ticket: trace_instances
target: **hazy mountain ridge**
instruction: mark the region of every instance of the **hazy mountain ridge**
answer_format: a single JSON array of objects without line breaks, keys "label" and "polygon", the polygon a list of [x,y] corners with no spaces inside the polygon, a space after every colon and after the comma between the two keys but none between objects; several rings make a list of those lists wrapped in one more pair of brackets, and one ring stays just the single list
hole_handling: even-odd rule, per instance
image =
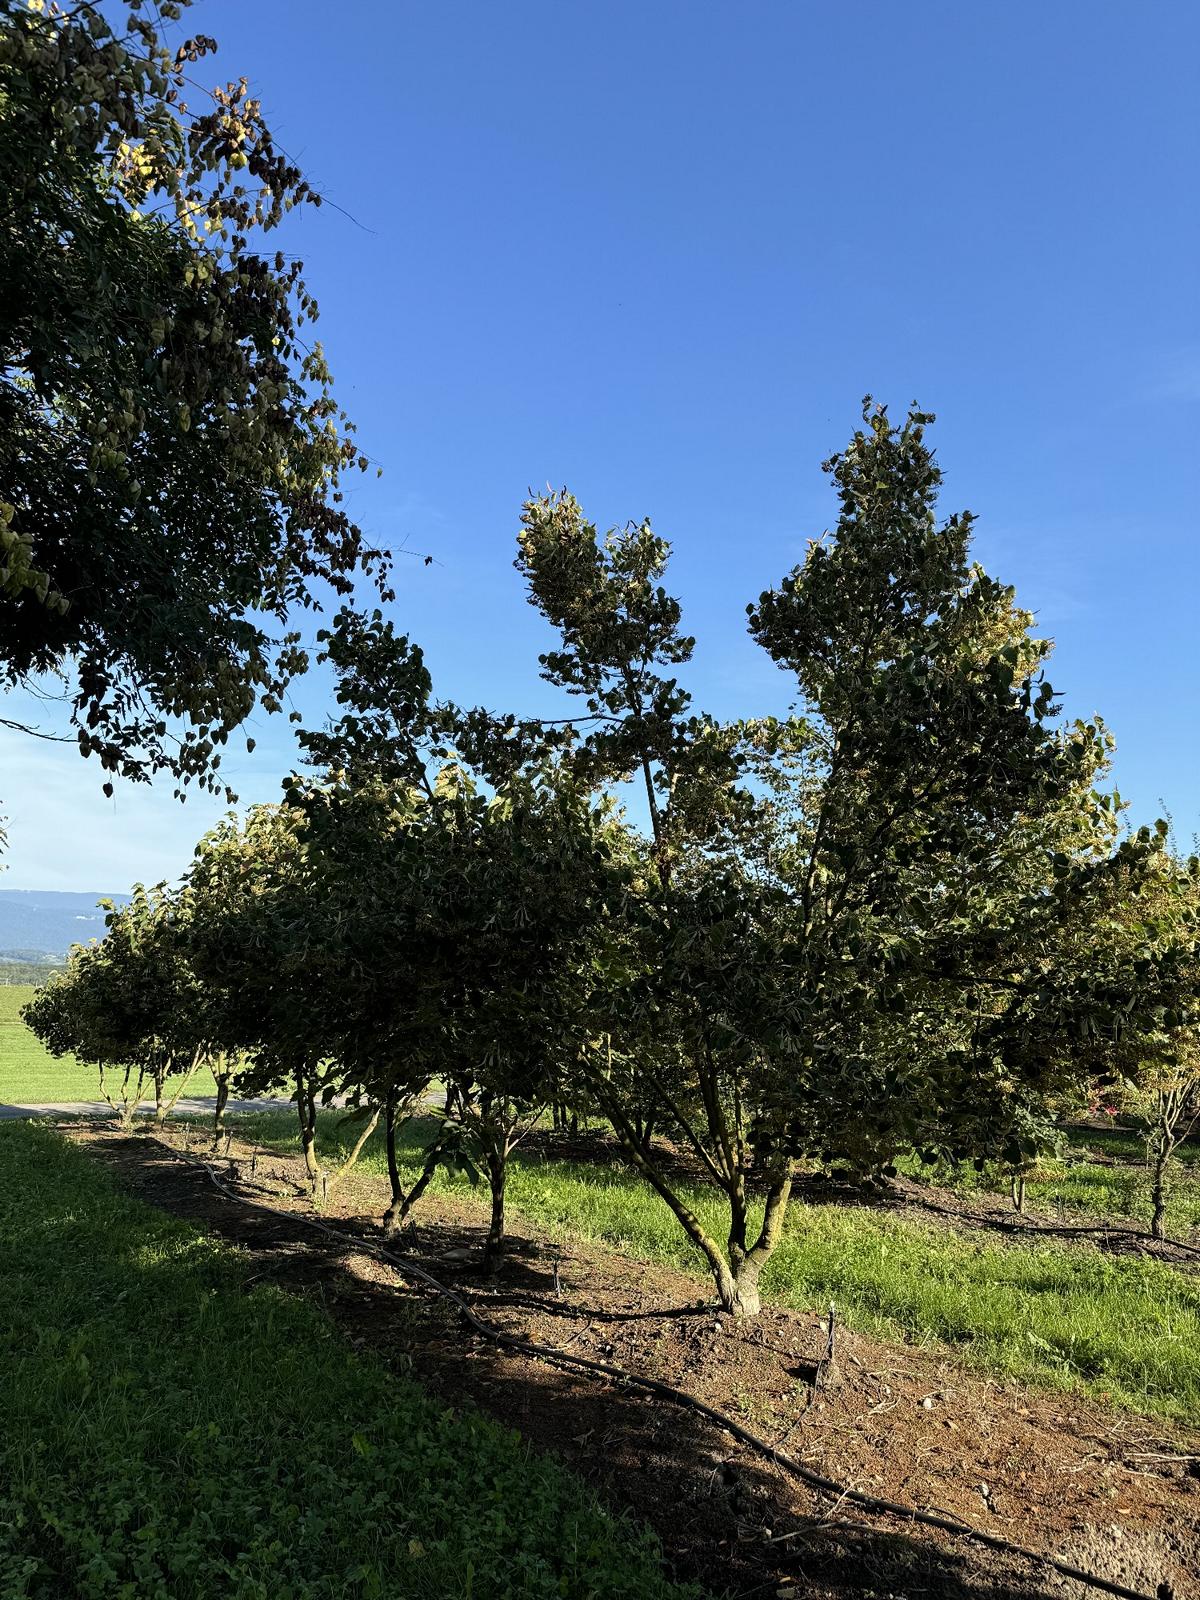
[{"label": "hazy mountain ridge", "polygon": [[105,931],[104,912],[96,902],[108,898],[121,905],[130,898],[125,894],[0,889],[0,960],[46,961],[63,959],[71,945],[103,937]]}]

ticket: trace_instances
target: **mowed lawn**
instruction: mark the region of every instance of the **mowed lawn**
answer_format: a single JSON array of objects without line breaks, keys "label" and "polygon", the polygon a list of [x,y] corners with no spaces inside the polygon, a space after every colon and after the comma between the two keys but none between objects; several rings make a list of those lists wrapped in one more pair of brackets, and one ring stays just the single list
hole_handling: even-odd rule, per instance
[{"label": "mowed lawn", "polygon": [[[101,1100],[98,1070],[94,1065],[77,1061],[72,1055],[55,1060],[21,1020],[20,1011],[34,993],[33,985],[0,985],[0,1104],[29,1104]],[[215,1095],[215,1085],[208,1068],[196,1072],[186,1089],[190,1095]]]},{"label": "mowed lawn", "polygon": [[[981,1231],[962,1232],[867,1205],[792,1204],[783,1240],[763,1276],[764,1297],[782,1305],[824,1309],[833,1299],[843,1320],[859,1329],[916,1342],[935,1340],[996,1375],[1082,1392],[1149,1414],[1200,1424],[1200,1278],[1154,1260],[1106,1255],[1087,1245],[1055,1240],[1021,1243]],[[711,1290],[703,1265],[664,1203],[636,1174],[621,1165],[516,1153],[508,1190],[512,1209],[552,1236],[601,1241],[637,1258],[678,1267],[693,1276],[700,1294]],[[294,1122],[284,1114],[239,1116],[238,1131],[275,1150],[295,1150]],[[330,1158],[345,1152],[355,1135],[329,1113],[319,1123],[318,1144]],[[723,1213],[712,1192],[697,1186],[683,1192],[710,1230],[720,1237]],[[418,1168],[420,1130],[410,1130],[403,1156],[410,1181]],[[377,1139],[364,1150],[363,1170],[383,1176],[383,1148]],[[469,1179],[442,1172],[433,1188],[470,1194]]]},{"label": "mowed lawn", "polygon": [[533,1455],[515,1434],[468,1410],[453,1413],[406,1378],[351,1350],[316,1305],[251,1281],[253,1260],[121,1192],[109,1174],[52,1130],[29,1122],[0,1125],[0,1368],[0,1593],[15,1600],[283,1600],[409,1600],[684,1600],[696,1592],[666,1583],[650,1535],[603,1510],[581,1482],[558,1464]]}]

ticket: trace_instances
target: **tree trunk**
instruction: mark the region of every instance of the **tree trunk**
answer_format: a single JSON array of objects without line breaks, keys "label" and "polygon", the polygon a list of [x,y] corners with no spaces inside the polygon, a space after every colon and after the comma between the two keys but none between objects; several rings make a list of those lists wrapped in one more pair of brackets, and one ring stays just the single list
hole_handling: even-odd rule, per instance
[{"label": "tree trunk", "polygon": [[123,1075],[121,1091],[121,1105],[119,1114],[121,1125],[124,1131],[130,1131],[133,1124],[134,1112],[130,1100],[129,1083],[131,1070],[127,1065]]},{"label": "tree trunk", "polygon": [[1011,1181],[1011,1191],[1013,1204],[1018,1213],[1025,1214],[1025,1200],[1026,1182],[1024,1174],[1013,1174]]},{"label": "tree trunk", "polygon": [[498,1270],[503,1249],[505,1232],[505,1197],[507,1174],[507,1161],[502,1155],[489,1157],[488,1168],[491,1197],[491,1212],[489,1230],[485,1244],[483,1263],[486,1270]]},{"label": "tree trunk", "polygon": [[374,1132],[380,1117],[380,1111],[377,1107],[365,1124],[350,1152],[329,1181],[326,1192],[334,1191],[352,1170],[356,1164],[364,1147]]},{"label": "tree trunk", "polygon": [[771,1176],[762,1225],[758,1239],[748,1249],[746,1231],[748,1219],[743,1175],[739,1174],[730,1194],[731,1220],[729,1243],[730,1266],[727,1281],[723,1284],[718,1274],[717,1289],[725,1309],[737,1318],[757,1315],[761,1308],[759,1281],[762,1270],[778,1245],[782,1232],[793,1181],[793,1167],[788,1163]]},{"label": "tree trunk", "polygon": [[421,1174],[406,1196],[403,1190],[398,1164],[396,1144],[396,1103],[393,1097],[386,1106],[385,1139],[391,1198],[382,1220],[384,1238],[393,1238],[398,1235],[436,1172],[443,1148],[443,1140],[440,1136],[427,1151]]},{"label": "tree trunk", "polygon": [[405,1199],[401,1208],[398,1225],[403,1226],[434,1176],[442,1154],[443,1144],[439,1138],[427,1153],[421,1174]]},{"label": "tree trunk", "polygon": [[722,1262],[715,1275],[716,1287],[722,1308],[736,1318],[757,1315],[761,1309],[759,1286],[761,1267],[748,1259],[743,1259],[734,1271]]},{"label": "tree trunk", "polygon": [[121,1101],[118,1111],[121,1128],[127,1132],[132,1131],[135,1123],[136,1114],[145,1092],[145,1072],[140,1067],[132,1092],[130,1088],[131,1067],[126,1067],[122,1080]]},{"label": "tree trunk", "polygon": [[399,1228],[404,1195],[401,1183],[396,1148],[396,1124],[397,1102],[395,1092],[389,1090],[385,1104],[385,1149],[390,1188],[390,1201],[382,1221],[384,1235],[388,1238],[394,1237]]},{"label": "tree trunk", "polygon": [[307,1075],[302,1070],[296,1073],[296,1095],[300,1132],[300,1137],[307,1178],[311,1189],[315,1196],[320,1176],[320,1167],[315,1148],[315,1134],[316,1112],[315,1095],[311,1089]]},{"label": "tree trunk", "polygon": [[230,1075],[227,1060],[222,1060],[222,1072],[214,1073],[217,1091],[214,1118],[213,1145],[215,1149],[225,1132],[224,1116],[229,1094]]},{"label": "tree trunk", "polygon": [[167,1106],[164,1094],[164,1085],[165,1073],[161,1067],[155,1070],[154,1075],[155,1097],[155,1126],[161,1130],[165,1123]]},{"label": "tree trunk", "polygon": [[1165,1238],[1166,1192],[1166,1170],[1168,1157],[1165,1152],[1159,1151],[1155,1158],[1152,1187],[1152,1203],[1151,1234],[1154,1239],[1161,1240]]},{"label": "tree trunk", "polygon": [[190,1064],[184,1072],[178,1075],[178,1081],[172,1093],[165,1099],[161,1122],[165,1123],[166,1118],[173,1112],[178,1102],[204,1056],[203,1047],[197,1047]]},{"label": "tree trunk", "polygon": [[770,1184],[761,1232],[753,1247],[746,1249],[744,1196],[739,1200],[741,1184],[721,1185],[731,1204],[729,1248],[735,1259],[730,1261],[656,1165],[653,1153],[642,1148],[637,1131],[617,1101],[610,1101],[604,1108],[616,1134],[632,1163],[671,1209],[687,1235],[708,1261],[722,1309],[739,1318],[757,1314],[762,1307],[758,1284],[762,1270],[780,1240],[793,1180],[793,1168],[790,1163],[777,1170]]}]

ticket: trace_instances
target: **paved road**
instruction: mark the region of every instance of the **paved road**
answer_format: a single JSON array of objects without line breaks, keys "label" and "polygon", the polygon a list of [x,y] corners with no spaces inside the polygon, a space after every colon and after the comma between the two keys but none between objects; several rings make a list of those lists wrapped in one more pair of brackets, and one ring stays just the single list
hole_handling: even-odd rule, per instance
[{"label": "paved road", "polygon": [[[0,1120],[22,1120],[39,1117],[50,1118],[79,1117],[110,1117],[115,1114],[104,1101],[93,1102],[0,1104]],[[226,1107],[227,1113],[294,1110],[294,1101],[277,1098],[257,1098],[253,1099],[229,1099]],[[215,1098],[181,1098],[175,1105],[173,1115],[213,1115],[216,1103]],[[155,1105],[151,1103],[138,1107],[138,1115],[153,1115]]]}]

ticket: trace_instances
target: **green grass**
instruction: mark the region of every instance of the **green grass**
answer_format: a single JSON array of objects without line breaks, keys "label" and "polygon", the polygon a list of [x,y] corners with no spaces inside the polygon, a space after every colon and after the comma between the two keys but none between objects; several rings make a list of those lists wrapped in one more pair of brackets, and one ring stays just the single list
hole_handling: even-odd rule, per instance
[{"label": "green grass", "polygon": [[351,1351],[316,1307],[268,1287],[249,1288],[250,1259],[122,1193],[104,1170],[51,1130],[26,1122],[0,1126],[0,1373],[4,1424],[0,1432],[0,1594],[7,1600],[317,1600],[419,1597],[683,1600],[685,1591],[662,1580],[650,1536],[602,1511],[581,1483],[558,1465],[531,1455],[516,1435],[468,1411],[453,1415],[414,1383]]},{"label": "green grass", "polygon": [[[98,1071],[94,1065],[79,1062],[72,1055],[57,1059],[50,1055],[21,1019],[20,1011],[34,993],[33,985],[0,985],[0,1104],[35,1104],[101,1100]],[[216,1093],[211,1071],[204,1067],[195,1073],[187,1088],[187,1094],[211,1096]]]},{"label": "green grass", "polygon": [[[1077,1215],[1102,1221],[1123,1221],[1143,1229],[1148,1227],[1152,1209],[1149,1179],[1145,1165],[1145,1143],[1135,1132],[1124,1130],[1072,1130],[1066,1159],[1043,1158],[1026,1182],[1027,1211],[1052,1217]],[[1166,1223],[1168,1235],[1184,1238],[1200,1227],[1200,1145],[1190,1142],[1180,1147],[1170,1169]],[[939,1182],[960,1193],[983,1191],[1008,1195],[1008,1176],[996,1171],[966,1169]],[[901,1171],[929,1182],[929,1174],[914,1157],[900,1163]],[[1096,1160],[1097,1155],[1120,1159],[1120,1165]]]},{"label": "green grass", "polygon": [[[765,1298],[794,1307],[823,1307],[832,1299],[848,1325],[908,1341],[939,1340],[991,1373],[1090,1394],[1151,1414],[1200,1422],[1200,1280],[1152,1260],[1110,1257],[1086,1247],[1057,1243],[1003,1243],[859,1206],[792,1206],[785,1235],[762,1280]],[[639,1259],[677,1266],[707,1286],[703,1265],[663,1202],[635,1175],[620,1166],[524,1156],[517,1152],[508,1193],[513,1208],[552,1236],[603,1241]],[[295,1148],[290,1119],[273,1113],[238,1118],[239,1130],[274,1149]],[[720,1234],[722,1213],[710,1193],[698,1187],[684,1191],[710,1230]],[[328,1114],[319,1127],[319,1145],[331,1156],[353,1138]],[[383,1173],[383,1152],[376,1142],[364,1150],[364,1170]],[[468,1180],[439,1174],[434,1189],[467,1192]],[[404,1156],[410,1176],[416,1169],[417,1136],[410,1133]]]}]

